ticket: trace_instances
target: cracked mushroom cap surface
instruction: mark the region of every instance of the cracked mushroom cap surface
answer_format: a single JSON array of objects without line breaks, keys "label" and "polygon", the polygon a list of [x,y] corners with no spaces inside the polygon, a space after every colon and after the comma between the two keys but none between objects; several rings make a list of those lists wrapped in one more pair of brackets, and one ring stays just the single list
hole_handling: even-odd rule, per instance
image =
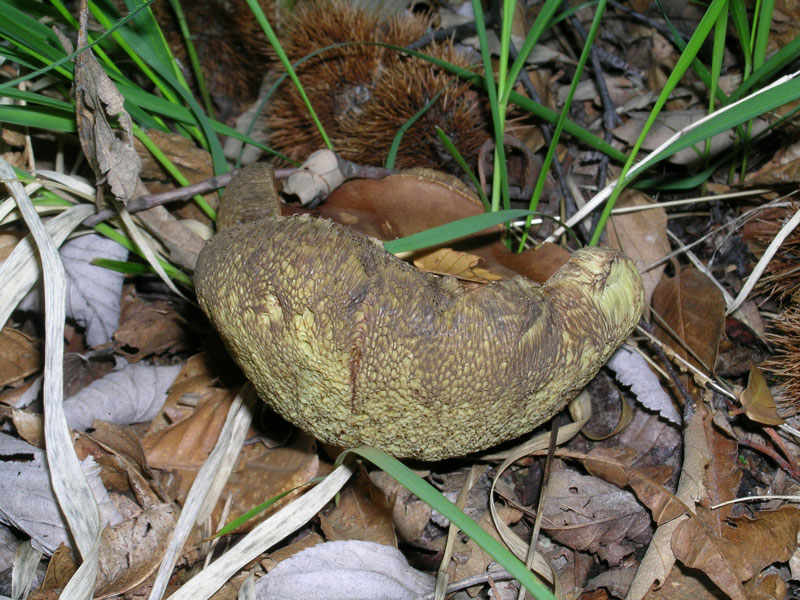
[{"label": "cracked mushroom cap surface", "polygon": [[[293,424],[325,441],[342,447],[372,445],[398,457],[437,460],[479,451],[526,433],[556,414],[582,389],[635,327],[643,307],[642,281],[632,260],[606,247],[580,250],[542,286],[520,276],[482,286],[464,286],[453,278],[424,273],[386,252],[379,241],[325,219],[270,216],[244,223],[225,216],[228,227],[212,238],[198,258],[195,277],[198,299],[232,355],[263,400]],[[245,177],[229,186],[223,204],[252,199],[257,186]],[[264,173],[265,165],[253,165],[244,171]]]}]

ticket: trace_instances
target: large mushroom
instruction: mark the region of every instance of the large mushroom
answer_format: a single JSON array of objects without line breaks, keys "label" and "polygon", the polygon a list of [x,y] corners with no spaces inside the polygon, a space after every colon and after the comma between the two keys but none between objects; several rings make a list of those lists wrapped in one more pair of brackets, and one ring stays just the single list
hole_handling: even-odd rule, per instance
[{"label": "large mushroom", "polygon": [[378,241],[332,221],[304,216],[281,217],[270,166],[259,162],[244,169],[228,185],[217,222],[220,230],[199,255],[195,276],[198,299],[238,365],[264,400],[288,420],[324,441],[341,446],[372,445],[399,457],[438,460],[481,450],[526,433],[561,410],[587,383],[634,328],[644,305],[641,277],[632,261],[611,248],[589,248],[576,251],[568,262],[542,286],[520,276],[482,286],[464,286],[454,279],[421,272],[385,251]]}]

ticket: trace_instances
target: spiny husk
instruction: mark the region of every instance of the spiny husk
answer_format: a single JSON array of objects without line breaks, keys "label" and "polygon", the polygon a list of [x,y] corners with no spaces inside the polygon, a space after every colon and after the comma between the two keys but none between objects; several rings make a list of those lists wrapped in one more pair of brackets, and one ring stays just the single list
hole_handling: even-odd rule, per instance
[{"label": "spiny husk", "polygon": [[[383,163],[397,130],[440,91],[445,90],[437,102],[404,136],[395,165],[400,168],[425,165],[456,171],[455,163],[436,135],[436,126],[441,127],[469,162],[474,160],[481,145],[489,136],[487,112],[483,102],[464,82],[427,62],[376,45],[350,45],[327,51],[301,65],[297,71],[304,88],[336,150],[345,158],[364,164]],[[427,17],[415,15],[397,16],[384,21],[377,15],[340,1],[301,2],[281,32],[281,44],[293,63],[325,46],[348,42],[380,42],[405,47],[423,35],[431,24]],[[278,90],[268,109],[267,119],[270,146],[300,161],[324,144],[293,84],[287,82]],[[422,51],[462,67],[470,67],[470,59],[447,44],[431,44]]]},{"label": "spiny husk", "polygon": [[[786,419],[800,412],[800,232],[796,228],[784,241],[771,261],[760,283],[780,304],[781,308],[777,317],[769,321],[770,330],[766,337],[773,348],[773,355],[762,365],[764,369],[777,377],[776,402],[779,414]],[[766,246],[782,227],[783,223],[775,220],[773,229],[766,229],[761,240]],[[794,206],[792,210],[798,210],[799,206]]]}]

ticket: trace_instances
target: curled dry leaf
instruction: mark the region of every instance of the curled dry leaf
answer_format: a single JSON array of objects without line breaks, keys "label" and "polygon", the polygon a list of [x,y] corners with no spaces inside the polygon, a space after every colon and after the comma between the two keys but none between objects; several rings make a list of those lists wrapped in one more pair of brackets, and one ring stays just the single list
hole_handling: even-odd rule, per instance
[{"label": "curled dry leaf", "polygon": [[101,535],[99,559],[99,569],[95,592],[95,598],[99,599],[119,595],[139,585],[158,567],[174,529],[178,511],[174,505],[166,503],[143,510],[139,515],[118,525],[105,528]]},{"label": "curled dry leaf", "polygon": [[747,387],[742,392],[739,399],[744,409],[746,415],[755,422],[767,425],[779,425],[785,422],[778,414],[776,404],[768,385],[761,371],[757,366],[753,365],[751,368]]},{"label": "curled dry leaf", "polygon": [[[108,182],[115,197],[124,203],[132,198],[137,186],[141,162],[133,146],[132,121],[124,106],[124,99],[98,62],[91,49],[86,48],[86,22],[83,21],[79,35],[78,47],[83,50],[75,60],[76,121],[78,126],[78,135],[84,152],[96,174],[99,181]],[[54,29],[68,53],[72,53],[72,46],[68,39],[58,31]],[[108,122],[114,118],[120,125],[121,131],[117,134]]]}]

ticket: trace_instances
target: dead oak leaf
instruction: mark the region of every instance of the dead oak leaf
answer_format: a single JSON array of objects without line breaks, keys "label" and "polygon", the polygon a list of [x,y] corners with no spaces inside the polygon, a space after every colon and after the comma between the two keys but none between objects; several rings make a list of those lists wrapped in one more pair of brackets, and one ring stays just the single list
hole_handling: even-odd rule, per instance
[{"label": "dead oak leaf", "polygon": [[430,251],[421,253],[415,256],[413,261],[415,266],[421,271],[429,272],[442,275],[449,275],[465,281],[480,283],[487,283],[505,278],[479,265],[485,261],[480,257],[469,253],[448,248],[440,248]]}]

